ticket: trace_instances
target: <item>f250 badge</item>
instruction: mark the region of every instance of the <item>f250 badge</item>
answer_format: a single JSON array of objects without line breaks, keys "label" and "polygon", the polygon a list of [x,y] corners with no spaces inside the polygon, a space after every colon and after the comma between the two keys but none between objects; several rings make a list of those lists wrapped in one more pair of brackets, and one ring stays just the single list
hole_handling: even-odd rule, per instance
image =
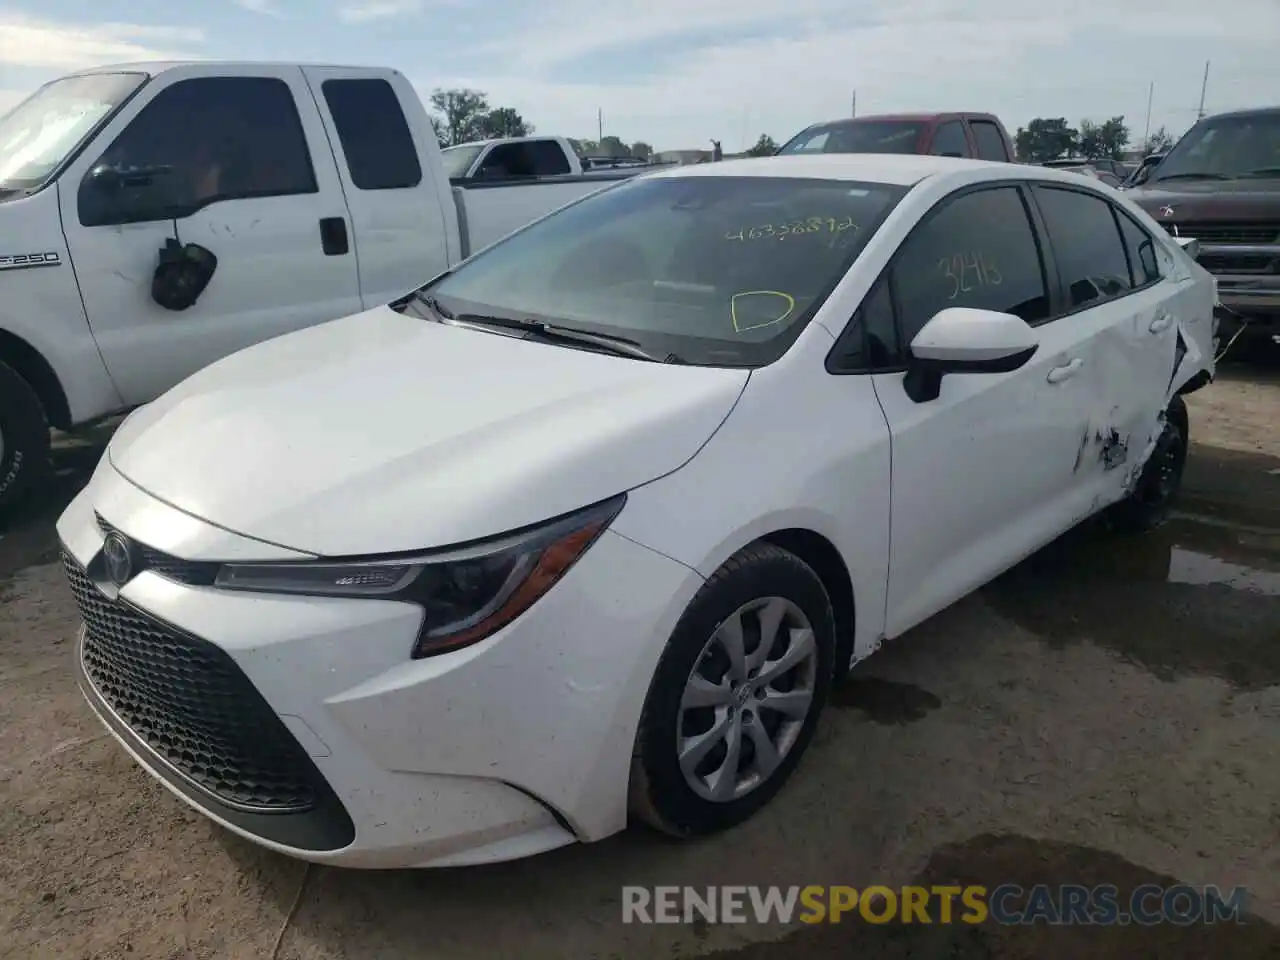
[{"label": "f250 badge", "polygon": [[59,253],[55,252],[39,253],[0,254],[0,271],[59,266],[61,262]]}]

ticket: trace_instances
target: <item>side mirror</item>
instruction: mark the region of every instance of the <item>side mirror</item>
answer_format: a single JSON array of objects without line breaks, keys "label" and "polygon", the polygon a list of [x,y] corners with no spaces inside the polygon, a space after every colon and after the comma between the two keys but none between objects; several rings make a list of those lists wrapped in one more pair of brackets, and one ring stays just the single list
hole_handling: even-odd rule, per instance
[{"label": "side mirror", "polygon": [[1194,260],[1198,260],[1201,251],[1199,239],[1190,237],[1174,237],[1175,241],[1181,248],[1184,252]]},{"label": "side mirror", "polygon": [[910,344],[911,358],[904,383],[908,395],[918,404],[938,398],[942,376],[951,374],[1004,373],[1018,369],[1028,362],[1038,349],[1036,334],[1026,322],[1012,314],[972,308],[954,307],[943,309],[933,316],[917,334]]}]

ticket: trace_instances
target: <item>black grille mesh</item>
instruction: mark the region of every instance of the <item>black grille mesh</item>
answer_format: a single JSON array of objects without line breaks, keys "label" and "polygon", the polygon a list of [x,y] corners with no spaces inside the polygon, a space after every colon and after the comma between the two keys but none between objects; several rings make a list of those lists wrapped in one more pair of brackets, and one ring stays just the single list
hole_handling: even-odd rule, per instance
[{"label": "black grille mesh", "polygon": [[[136,544],[142,556],[142,568],[174,581],[191,585],[211,585],[214,581],[220,565],[216,563],[183,560],[142,544]],[[97,526],[104,537],[117,530],[100,516],[96,516]]]},{"label": "black grille mesh", "polygon": [[[1280,221],[1273,222],[1181,222],[1176,224],[1177,235],[1198,239],[1203,243],[1230,244],[1273,244],[1280,240]],[[1164,223],[1166,231],[1173,233],[1175,228],[1174,224]]]},{"label": "black grille mesh", "polygon": [[64,566],[86,627],[82,656],[84,669],[98,694],[150,748],[189,780],[231,807],[264,812],[301,812],[313,808],[323,787],[305,751],[227,654],[212,644],[177,632],[123,602],[105,597],[75,560],[63,554]]}]

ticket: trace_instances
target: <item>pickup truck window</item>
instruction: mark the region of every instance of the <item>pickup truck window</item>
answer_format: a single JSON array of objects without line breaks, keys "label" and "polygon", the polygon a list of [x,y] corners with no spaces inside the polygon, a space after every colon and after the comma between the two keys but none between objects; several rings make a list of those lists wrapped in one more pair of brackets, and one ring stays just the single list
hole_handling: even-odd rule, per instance
[{"label": "pickup truck window", "polygon": [[811,127],[798,134],[777,152],[781,154],[842,153],[915,154],[925,126],[914,121],[875,120],[846,120]]},{"label": "pickup truck window", "polygon": [[[81,224],[91,226],[183,218],[216,201],[315,193],[318,189],[304,132],[289,85],[272,77],[207,77],[179,81],[158,93],[139,113],[95,163],[80,186],[78,201]],[[189,122],[199,116],[200,124]]]},{"label": "pickup truck window", "polygon": [[1181,138],[1149,176],[1147,184],[1173,179],[1197,179],[1280,178],[1280,111],[1269,111],[1264,113],[1221,116],[1200,121]]},{"label": "pickup truck window", "polygon": [[949,156],[966,157],[970,155],[970,151],[962,123],[957,120],[945,122],[938,127],[935,133],[930,153],[936,156]]},{"label": "pickup truck window", "polygon": [[997,125],[989,121],[981,120],[970,120],[970,128],[973,133],[977,148],[977,155],[979,159],[994,161],[1006,162],[1010,159],[1005,139]]},{"label": "pickup truck window", "polygon": [[442,151],[442,158],[446,175],[449,179],[464,177],[471,166],[484,148],[484,144],[468,144],[448,148]]},{"label": "pickup truck window", "polygon": [[322,92],[336,128],[351,180],[361,190],[413,189],[421,183],[422,173],[417,151],[396,93],[386,80],[375,78],[328,80],[322,84]]},{"label": "pickup truck window", "polygon": [[470,313],[512,319],[534,319],[634,340],[658,357],[674,353],[686,362],[712,366],[760,366],[776,360],[796,338],[906,190],[902,187],[849,181],[744,177],[688,177],[630,181],[590,196],[509,237],[466,262],[428,289],[441,305],[460,318]]},{"label": "pickup truck window", "polygon": [[146,75],[139,73],[104,73],[69,77],[47,84],[0,119],[0,192],[26,190],[42,186],[72,152],[146,81]]},{"label": "pickup truck window", "polygon": [[571,168],[562,147],[555,140],[533,140],[500,144],[493,147],[483,160],[476,176],[482,178],[532,177],[568,174]]}]

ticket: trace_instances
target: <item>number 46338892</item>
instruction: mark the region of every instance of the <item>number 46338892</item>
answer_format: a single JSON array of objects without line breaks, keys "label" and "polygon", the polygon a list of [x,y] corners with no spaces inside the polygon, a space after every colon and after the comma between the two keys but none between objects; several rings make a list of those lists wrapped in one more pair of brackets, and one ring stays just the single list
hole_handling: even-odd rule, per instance
[{"label": "number 46338892", "polygon": [[997,266],[984,252],[976,251],[954,253],[951,257],[940,258],[937,264],[937,271],[945,277],[952,286],[947,300],[953,300],[962,292],[971,292],[975,287],[999,286],[1004,279]]},{"label": "number 46338892", "polygon": [[830,217],[811,217],[804,220],[772,224],[767,224],[727,232],[724,239],[741,241],[769,239],[783,240],[792,235],[819,234],[840,234],[856,228],[852,218],[847,216],[841,219]]}]

